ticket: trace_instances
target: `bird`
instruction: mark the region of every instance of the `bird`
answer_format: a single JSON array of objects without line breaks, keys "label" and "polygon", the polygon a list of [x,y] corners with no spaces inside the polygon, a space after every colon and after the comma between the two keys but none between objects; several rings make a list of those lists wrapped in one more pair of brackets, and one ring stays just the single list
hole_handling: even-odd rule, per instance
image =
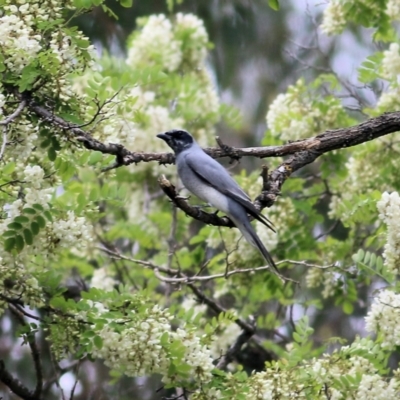
[{"label": "bird", "polygon": [[270,254],[251,225],[249,215],[262,223],[274,232],[276,232],[270,220],[266,217],[255,207],[250,198],[221,164],[208,155],[198,144],[190,133],[182,129],[173,129],[157,135],[157,137],[163,140],[171,147],[175,154],[178,174],[184,186],[194,195],[227,215],[251,245],[257,248],[272,269],[280,276],[279,272]]}]

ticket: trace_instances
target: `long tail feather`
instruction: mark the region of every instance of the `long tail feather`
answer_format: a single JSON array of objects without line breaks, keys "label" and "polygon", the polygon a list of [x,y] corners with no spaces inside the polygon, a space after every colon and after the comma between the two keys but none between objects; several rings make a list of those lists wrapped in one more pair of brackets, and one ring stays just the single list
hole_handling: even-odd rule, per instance
[{"label": "long tail feather", "polygon": [[246,223],[241,223],[236,219],[231,217],[231,218],[237,227],[241,232],[249,243],[259,250],[270,267],[281,277],[281,275],[278,270],[270,254],[256,233],[249,221],[246,221]]}]

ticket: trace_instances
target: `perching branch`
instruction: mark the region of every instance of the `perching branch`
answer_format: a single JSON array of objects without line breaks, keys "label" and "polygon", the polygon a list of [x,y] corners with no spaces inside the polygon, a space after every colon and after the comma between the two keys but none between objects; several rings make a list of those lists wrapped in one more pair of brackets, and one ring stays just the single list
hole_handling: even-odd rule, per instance
[{"label": "perching branch", "polygon": [[[249,156],[260,158],[277,157],[293,155],[297,156],[292,162],[292,172],[313,161],[319,156],[330,151],[354,146],[400,130],[400,112],[390,112],[368,120],[356,126],[326,131],[314,137],[295,141],[279,146],[236,148],[225,145],[217,138],[219,148],[206,148],[205,150],[211,157],[216,158],[230,157],[236,159]],[[49,124],[70,133],[88,149],[116,156],[116,163],[113,168],[129,165],[133,163],[157,161],[161,164],[173,164],[176,157],[171,153],[151,153],[133,152],[118,144],[108,143],[103,143],[96,139],[88,132],[82,129],[79,125],[68,122],[57,116],[49,109],[38,104],[32,98],[28,98],[27,108]],[[18,93],[14,93],[22,101],[26,96]]]},{"label": "perching branch", "polygon": [[[335,150],[355,146],[395,132],[400,131],[400,112],[390,112],[368,120],[352,127],[328,130],[314,137],[292,142],[278,146],[236,148],[225,145],[217,137],[218,148],[208,148],[204,150],[213,158],[229,157],[233,159],[239,159],[246,156],[261,158],[289,156],[281,165],[268,175],[267,170],[263,170],[264,183],[262,192],[254,201],[255,206],[260,210],[273,204],[279,195],[283,184],[294,172],[313,162],[323,154]],[[161,164],[174,164],[175,156],[170,153],[154,153],[132,152],[120,144],[104,143],[96,139],[87,131],[83,130],[81,126],[68,122],[54,114],[51,110],[39,104],[25,94],[14,93],[21,101],[26,100],[28,109],[49,124],[63,130],[82,143],[88,149],[115,156],[115,162],[104,170],[107,170],[129,165],[133,163],[157,161]],[[160,183],[162,188],[176,205],[192,217],[207,223],[219,226],[233,227],[232,223],[226,218],[221,218],[192,207],[183,199],[178,196],[173,186],[162,177]]]}]

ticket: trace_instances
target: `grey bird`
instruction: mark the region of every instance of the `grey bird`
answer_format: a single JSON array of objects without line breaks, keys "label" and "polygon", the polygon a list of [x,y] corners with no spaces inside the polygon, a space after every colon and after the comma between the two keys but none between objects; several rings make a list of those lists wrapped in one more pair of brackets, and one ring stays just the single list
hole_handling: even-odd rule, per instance
[{"label": "grey bird", "polygon": [[249,215],[261,222],[270,229],[275,232],[271,222],[254,206],[249,197],[229,174],[224,167],[203,151],[191,135],[187,131],[177,129],[158,134],[157,137],[165,141],[173,150],[176,156],[176,163],[179,176],[183,184],[188,190],[199,198],[227,215],[241,232],[249,243],[259,250],[269,265],[280,275],[274,262],[271,256],[263,244],[250,223]]}]

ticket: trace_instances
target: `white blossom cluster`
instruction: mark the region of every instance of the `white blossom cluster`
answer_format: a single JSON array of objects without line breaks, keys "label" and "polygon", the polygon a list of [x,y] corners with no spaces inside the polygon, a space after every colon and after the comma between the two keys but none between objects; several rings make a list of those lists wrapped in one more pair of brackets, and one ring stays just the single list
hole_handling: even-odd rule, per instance
[{"label": "white blossom cluster", "polygon": [[176,22],[174,27],[175,33],[175,37],[181,41],[182,53],[182,61],[190,66],[201,65],[204,61],[207,54],[208,36],[203,21],[192,14],[188,14],[178,13],[176,16]]},{"label": "white blossom cluster", "polygon": [[382,93],[377,103],[377,112],[381,113],[386,112],[393,111],[399,109],[400,105],[400,87],[396,84],[394,85],[390,85],[390,88],[386,91]]},{"label": "white blossom cluster", "polygon": [[53,234],[59,241],[58,246],[66,248],[83,248],[87,247],[89,243],[93,241],[93,236],[92,227],[85,217],[79,217],[75,215],[74,211],[69,210],[66,214],[65,218],[60,218],[54,221],[51,227]]},{"label": "white blossom cluster", "polygon": [[[22,174],[27,164],[27,160],[34,154],[39,158],[45,157],[46,151],[40,148],[39,137],[38,133],[40,129],[38,125],[34,126],[27,118],[26,116],[20,116],[18,120],[15,120],[9,128],[8,134],[11,142],[9,146],[7,146],[7,150],[4,155],[4,159],[9,162],[12,161],[16,163],[16,171]],[[18,143],[18,145],[12,145],[12,143]]]},{"label": "white blossom cluster", "polygon": [[394,399],[398,398],[400,385],[398,379],[392,378],[388,381],[385,380],[377,374],[372,375],[364,374],[363,373],[356,396],[357,399],[370,400],[385,400]]},{"label": "white blossom cluster", "polygon": [[139,34],[134,36],[132,42],[133,42],[128,51],[127,63],[133,68],[137,68],[141,65],[162,65],[169,72],[175,71],[181,63],[182,57],[180,47],[180,43],[174,39],[173,28],[172,23],[163,15],[152,15],[147,20]]},{"label": "white blossom cluster", "polygon": [[216,334],[210,348],[211,353],[214,359],[217,359],[222,356],[235,341],[241,333],[241,329],[236,323],[232,322],[227,325],[220,325],[221,330],[219,330],[217,336]]},{"label": "white blossom cluster", "polygon": [[173,25],[165,15],[153,15],[139,22],[142,27],[141,31],[133,36],[131,45],[128,51],[127,64],[133,68],[139,68],[144,65],[162,66],[166,71],[173,72],[181,67],[183,60],[195,68],[204,62],[206,54],[206,46],[208,42],[208,37],[202,21],[192,14],[186,14],[178,13]]},{"label": "white blossom cluster", "polygon": [[[4,7],[13,14],[9,15],[5,15],[0,18],[0,45],[4,56],[4,62],[7,68],[12,71],[17,73],[21,72],[23,68],[35,59],[37,54],[41,49],[41,36],[36,34],[30,26],[22,19],[24,15],[28,16],[29,10],[29,4],[27,3],[18,7],[14,5]],[[19,17],[20,14],[22,18]]]},{"label": "white blossom cluster", "polygon": [[104,359],[107,366],[124,373],[128,376],[143,376],[153,373],[159,373],[164,376],[164,381],[172,381],[180,378],[169,374],[169,368],[173,360],[166,343],[161,340],[166,333],[169,335],[167,341],[171,343],[176,342],[180,343],[184,350],[182,359],[176,362],[183,363],[191,367],[190,375],[204,382],[211,381],[211,372],[214,368],[209,349],[200,343],[200,338],[196,336],[193,330],[179,328],[175,331],[171,330],[170,321],[172,317],[167,310],[163,310],[156,305],[146,311],[146,315],[138,317],[132,310],[123,325],[123,329],[116,330],[112,325],[107,324],[96,333],[103,339],[101,348],[93,347],[92,355]]},{"label": "white blossom cluster", "polygon": [[400,328],[398,323],[400,316],[400,294],[397,294],[389,290],[383,290],[375,299],[374,303],[372,305],[370,310],[365,318],[366,324],[366,330],[381,335],[382,347],[392,349],[396,346],[400,346]]},{"label": "white blossom cluster", "polygon": [[344,2],[339,0],[331,0],[328,5],[323,14],[323,21],[321,27],[322,31],[328,35],[340,34],[344,28],[346,23],[344,7]]},{"label": "white blossom cluster", "polygon": [[[345,164],[348,174],[346,178],[340,183],[341,187],[346,187],[346,191],[341,191],[340,195],[333,195],[331,199],[329,207],[330,209],[328,214],[330,218],[334,219],[338,218],[345,222],[352,217],[352,213],[347,208],[347,204],[350,204],[355,194],[364,194],[373,189],[373,184],[375,180],[375,172],[372,166],[374,163],[366,164],[365,161],[366,148],[365,147],[355,151]],[[377,149],[382,145],[382,139],[366,145],[369,146],[368,150],[371,151],[373,147]]]},{"label": "white blossom cluster", "polygon": [[379,212],[379,217],[387,226],[387,236],[383,254],[384,264],[387,269],[392,272],[398,272],[400,263],[400,197],[397,191],[392,193],[384,192],[382,195],[381,199],[377,204],[377,208]]},{"label": "white blossom cluster", "polygon": [[[32,308],[40,307],[44,305],[45,301],[45,296],[36,278],[27,271],[22,264],[6,254],[0,258],[0,274],[1,278],[0,283],[0,293],[9,298],[17,298],[24,302],[24,304]],[[7,303],[3,301],[0,301],[0,315],[3,313],[6,307]]]},{"label": "white blossom cluster", "polygon": [[386,7],[386,13],[389,17],[391,21],[396,21],[400,20],[400,4],[399,0],[388,0]]},{"label": "white blossom cluster", "polygon": [[106,291],[112,291],[114,288],[118,283],[118,281],[111,276],[109,272],[108,268],[104,267],[100,268],[98,268],[94,270],[93,275],[91,279],[90,286],[91,287],[97,288]]},{"label": "white blossom cluster", "polygon": [[322,111],[308,93],[304,79],[299,79],[296,84],[290,86],[285,94],[279,94],[270,106],[266,116],[267,125],[270,133],[284,141],[295,140],[308,137],[323,130],[331,127],[337,123],[337,119],[343,112],[343,107],[338,99],[331,97],[323,100],[323,104],[326,111]]},{"label": "white blossom cluster", "polygon": [[382,74],[385,79],[397,82],[397,78],[400,74],[400,48],[398,43],[391,43],[388,50],[383,51],[382,68]]},{"label": "white blossom cluster", "polygon": [[[66,77],[78,69],[84,70],[87,66],[93,67],[93,62],[87,59],[87,53],[93,58],[94,52],[93,46],[77,45],[75,40],[67,36],[61,30],[62,24],[58,23],[51,26],[51,21],[61,20],[65,9],[74,7],[73,1],[49,0],[6,0],[3,9],[4,13],[0,18],[0,43],[5,67],[17,77],[26,66],[33,65],[36,69],[39,62],[43,73],[43,77],[48,74],[53,76],[42,88],[42,94],[57,93],[62,100],[66,101],[77,97],[71,89]],[[83,43],[85,39],[81,33],[77,32],[73,36]],[[54,76],[54,71],[58,72]]]}]

